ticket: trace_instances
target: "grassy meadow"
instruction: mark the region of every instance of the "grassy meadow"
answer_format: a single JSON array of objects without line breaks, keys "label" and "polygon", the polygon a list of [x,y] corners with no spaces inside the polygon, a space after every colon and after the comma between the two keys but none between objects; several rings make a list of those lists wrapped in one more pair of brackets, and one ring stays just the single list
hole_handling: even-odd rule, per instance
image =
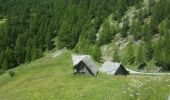
[{"label": "grassy meadow", "polygon": [[55,57],[50,54],[42,58],[28,64],[22,65],[17,68],[10,70],[16,74],[12,78],[10,72],[10,71],[5,72],[4,74],[0,75],[0,100],[166,100],[170,94],[170,76],[140,76],[130,75],[126,77],[122,76],[110,76],[105,74],[99,73],[98,77],[79,75],[73,75],[72,71],[71,52],[66,50],[65,52]]}]

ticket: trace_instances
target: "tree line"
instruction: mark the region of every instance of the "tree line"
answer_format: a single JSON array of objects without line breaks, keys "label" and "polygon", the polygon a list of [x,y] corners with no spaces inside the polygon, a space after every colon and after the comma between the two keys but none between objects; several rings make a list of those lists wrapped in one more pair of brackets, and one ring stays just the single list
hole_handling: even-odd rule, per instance
[{"label": "tree line", "polygon": [[[170,8],[169,6],[170,2],[167,0],[164,1],[160,0],[157,4],[152,0],[150,0],[150,8],[145,11],[140,11],[137,15],[135,21],[134,19],[131,26],[129,23],[128,17],[124,19],[122,28],[118,27],[114,27],[110,26],[109,22],[105,21],[107,17],[111,14],[113,15],[113,20],[121,22],[123,17],[129,6],[134,6],[137,8],[142,5],[143,0],[49,0],[0,0],[0,20],[5,19],[5,23],[0,24],[0,68],[3,72],[8,69],[13,68],[23,63],[26,63],[39,58],[43,56],[43,52],[52,49],[56,46],[56,47],[60,49],[66,47],[69,49],[74,49],[75,52],[91,54],[96,60],[100,61],[101,54],[100,47],[104,44],[110,43],[111,41],[117,33],[121,33],[121,37],[127,37],[129,33],[133,35],[136,40],[142,39],[147,42],[149,46],[145,46],[149,49],[147,51],[149,56],[148,59],[153,58],[153,54],[158,55],[155,59],[159,65],[164,66],[164,65],[169,66],[168,58],[163,57],[164,61],[161,61],[160,55],[168,55],[169,51],[169,43],[168,45],[169,38],[166,38],[170,35],[168,30],[170,26],[169,23],[170,16],[168,12]],[[154,45],[149,41],[154,34],[158,34],[160,33],[162,37],[154,47],[154,52],[150,45]],[[98,42],[96,33],[97,34],[101,26],[104,27],[101,33]],[[149,24],[144,23],[144,19],[151,16],[151,20]],[[57,43],[58,44],[54,45],[54,38],[57,37]],[[155,53],[155,52],[160,50],[161,49],[163,53]]]}]

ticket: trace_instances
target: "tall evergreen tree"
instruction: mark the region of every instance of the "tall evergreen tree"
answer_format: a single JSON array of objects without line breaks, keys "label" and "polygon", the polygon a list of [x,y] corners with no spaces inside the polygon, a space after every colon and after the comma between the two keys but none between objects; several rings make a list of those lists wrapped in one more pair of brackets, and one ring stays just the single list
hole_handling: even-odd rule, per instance
[{"label": "tall evergreen tree", "polygon": [[154,51],[155,51],[154,54],[154,58],[157,63],[158,66],[160,66],[162,62],[163,58],[163,48],[162,50],[163,47],[162,42],[163,44],[163,40],[162,37],[160,37],[157,43]]},{"label": "tall evergreen tree", "polygon": [[139,48],[138,49],[136,60],[137,63],[141,64],[145,62],[144,52],[144,48],[143,44],[140,44]]},{"label": "tall evergreen tree", "polygon": [[120,62],[120,56],[119,47],[117,46],[116,45],[114,49],[113,60],[115,62]]},{"label": "tall evergreen tree", "polygon": [[114,25],[111,25],[109,21],[106,21],[105,23],[104,21],[104,25],[103,23],[102,27],[103,25],[102,30],[99,34],[99,40],[98,40],[100,45],[107,44],[111,42],[111,41],[114,37],[117,31]]},{"label": "tall evergreen tree", "polygon": [[128,62],[132,64],[133,62],[134,64],[135,59],[134,55],[134,51],[133,44],[131,43],[133,43],[131,39],[128,44],[127,55]]},{"label": "tall evergreen tree", "polygon": [[31,51],[32,49],[32,42],[31,38],[29,38],[26,45],[26,57],[25,62],[30,62],[32,59]]},{"label": "tall evergreen tree", "polygon": [[90,49],[92,49],[89,54],[91,54],[96,61],[100,62],[101,58],[101,53],[100,46],[96,45],[95,45]]},{"label": "tall evergreen tree", "polygon": [[126,17],[124,20],[122,28],[121,35],[122,37],[126,37],[128,35],[129,25],[129,17]]},{"label": "tall evergreen tree", "polygon": [[6,71],[8,68],[8,64],[7,60],[4,60],[3,64],[2,65],[2,71]]},{"label": "tall evergreen tree", "polygon": [[39,54],[37,49],[36,48],[32,48],[31,52],[32,54],[32,60],[36,60],[38,58]]},{"label": "tall evergreen tree", "polygon": [[164,59],[163,57],[163,63],[162,68],[165,70],[170,70],[170,43],[169,45],[170,39],[170,32],[167,31],[164,35],[163,46],[164,46],[163,49],[163,55]]},{"label": "tall evergreen tree", "polygon": [[15,46],[16,55],[17,59],[17,62],[18,64],[22,63],[23,56],[22,58],[23,55],[22,52],[22,46],[21,43],[22,43],[21,39],[22,41],[21,36],[20,34],[17,38]]}]

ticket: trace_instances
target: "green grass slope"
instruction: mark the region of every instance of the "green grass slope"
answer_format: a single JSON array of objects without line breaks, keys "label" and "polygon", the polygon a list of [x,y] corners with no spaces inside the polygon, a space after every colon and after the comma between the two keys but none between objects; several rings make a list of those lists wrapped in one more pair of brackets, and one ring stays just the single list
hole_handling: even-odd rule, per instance
[{"label": "green grass slope", "polygon": [[170,76],[135,76],[131,75],[126,77],[122,76],[111,76],[99,73],[98,77],[79,75],[73,75],[72,71],[71,52],[66,51],[63,53],[55,57],[50,54],[47,56],[25,65],[20,66],[14,70],[16,74],[14,77],[10,77],[9,72],[6,72],[0,76],[0,100],[129,100],[166,100],[170,94]]}]

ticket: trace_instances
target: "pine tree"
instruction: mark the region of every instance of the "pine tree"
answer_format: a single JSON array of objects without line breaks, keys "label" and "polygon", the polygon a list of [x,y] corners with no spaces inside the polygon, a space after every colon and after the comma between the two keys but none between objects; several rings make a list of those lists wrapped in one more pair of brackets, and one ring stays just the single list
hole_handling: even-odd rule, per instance
[{"label": "pine tree", "polygon": [[164,33],[164,41],[163,42],[164,46],[163,50],[164,56],[163,62],[163,66],[162,66],[164,70],[170,70],[170,43],[169,45],[170,41],[170,32],[166,31],[168,32]]},{"label": "pine tree", "polygon": [[160,37],[155,47],[155,48],[154,52],[155,50],[154,54],[154,58],[156,62],[156,65],[160,67],[161,67],[164,57],[163,59],[163,41],[162,37]]},{"label": "pine tree", "polygon": [[116,20],[120,21],[120,20],[124,14],[124,13],[127,9],[127,5],[125,0],[118,0],[118,2],[116,6],[117,9],[116,14]]},{"label": "pine tree", "polygon": [[8,47],[7,47],[5,52],[5,56],[4,56],[6,61],[8,62],[8,68],[12,68],[17,65],[15,62],[15,57],[12,49]]},{"label": "pine tree", "polygon": [[120,56],[119,47],[117,46],[115,46],[113,57],[113,61],[116,62],[120,62]]},{"label": "pine tree", "polygon": [[34,46],[31,51],[31,56],[32,54],[31,58],[32,57],[31,59],[32,61],[37,59],[38,53],[36,48]]},{"label": "pine tree", "polygon": [[38,49],[38,58],[44,57],[43,56],[43,51],[40,49]]},{"label": "pine tree", "polygon": [[164,20],[160,23],[158,27],[159,28],[159,32],[163,37],[164,33],[166,33],[168,28],[168,23],[169,21],[170,20],[166,19]]},{"label": "pine tree", "polygon": [[59,48],[63,48],[66,47],[71,49],[74,48],[73,39],[72,41],[73,37],[71,32],[72,30],[71,29],[71,25],[66,21],[65,23],[64,21],[60,29],[58,36],[58,44]]},{"label": "pine tree", "polygon": [[106,21],[103,25],[102,30],[99,36],[99,44],[101,45],[110,43],[116,33],[115,27],[113,26],[112,28],[111,26],[109,22],[110,21]]},{"label": "pine tree", "polygon": [[4,60],[3,64],[2,65],[2,71],[6,71],[8,68],[8,64],[7,60]]},{"label": "pine tree", "polygon": [[138,20],[134,20],[132,23],[130,31],[131,34],[133,35],[134,39],[139,40],[141,37],[141,22]]},{"label": "pine tree", "polygon": [[148,5],[149,7],[154,5],[155,4],[155,0],[148,0]]},{"label": "pine tree", "polygon": [[26,57],[25,62],[30,62],[31,60],[31,48],[28,48],[26,53]]},{"label": "pine tree", "polygon": [[30,37],[27,42],[26,49],[26,57],[25,62],[30,62],[32,58],[31,52],[32,48],[32,41]]},{"label": "pine tree", "polygon": [[[1,58],[0,63],[0,67],[2,66],[4,59],[4,52],[2,52],[4,51],[0,52],[0,60]],[[0,69],[1,69],[2,68],[0,68]]]},{"label": "pine tree", "polygon": [[170,67],[170,59],[169,61],[170,53],[169,52],[170,46],[168,42],[170,42],[169,35],[168,31],[167,34],[166,32],[162,38],[161,36],[157,44],[154,55],[154,60],[155,58],[156,64],[157,66],[162,67],[163,70],[170,70],[169,65]]},{"label": "pine tree", "polygon": [[149,29],[149,25],[145,24],[142,29],[141,32],[142,34],[141,35],[143,36],[143,40],[144,42],[148,42],[151,41],[152,37],[152,34],[150,30]]},{"label": "pine tree", "polygon": [[46,36],[46,46],[47,50],[51,50],[54,46],[52,40],[52,34],[51,33],[47,33]]},{"label": "pine tree", "polygon": [[100,62],[101,58],[101,53],[100,46],[98,45],[94,45],[91,52],[93,54],[91,54],[96,61]]},{"label": "pine tree", "polygon": [[130,64],[134,63],[135,58],[134,55],[134,50],[132,42],[132,41],[131,39],[129,43],[128,43],[127,56],[128,61]]},{"label": "pine tree", "polygon": [[3,19],[3,16],[1,14],[0,16],[0,21],[4,20]]},{"label": "pine tree", "polygon": [[124,20],[122,28],[121,36],[124,37],[126,37],[128,35],[129,25],[129,17],[126,17]]},{"label": "pine tree", "polygon": [[22,58],[23,60],[22,55],[23,57],[22,52],[23,49],[22,48],[21,42],[22,43],[21,39],[21,35],[20,34],[17,38],[15,46],[15,49],[17,58],[17,62],[18,64],[22,63]]},{"label": "pine tree", "polygon": [[92,26],[87,32],[87,37],[88,39],[91,44],[95,44],[96,40],[96,30],[94,26]]},{"label": "pine tree", "polygon": [[146,42],[145,45],[145,57],[147,61],[150,61],[153,57],[154,51],[151,40],[150,42]]},{"label": "pine tree", "polygon": [[142,5],[142,0],[135,0],[135,5],[134,5],[136,9],[140,8]]},{"label": "pine tree", "polygon": [[137,57],[136,58],[136,62],[140,64],[144,63],[145,60],[144,55],[144,48],[143,44],[140,44],[139,48],[138,49]]}]

